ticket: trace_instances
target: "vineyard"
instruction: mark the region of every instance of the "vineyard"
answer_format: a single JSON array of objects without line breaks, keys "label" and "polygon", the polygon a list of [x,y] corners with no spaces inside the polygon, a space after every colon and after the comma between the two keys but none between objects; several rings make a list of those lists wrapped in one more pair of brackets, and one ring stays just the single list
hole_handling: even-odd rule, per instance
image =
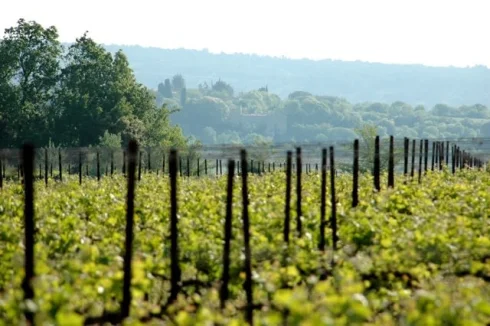
[{"label": "vineyard", "polygon": [[145,155],[133,141],[125,152],[106,155],[103,162],[98,151],[88,166],[86,153],[74,153],[68,167],[62,156],[24,146],[20,161],[0,159],[0,324],[73,325],[93,324],[170,325],[484,325],[490,324],[490,190],[490,177],[482,160],[449,143],[405,140],[397,146],[392,137],[388,147],[386,168],[378,138],[374,141],[372,171],[361,169],[359,142],[354,142],[351,150],[330,148],[317,151],[317,159],[298,148],[274,160],[250,160],[251,152],[234,150],[234,159],[223,161],[214,158],[206,160],[197,154],[183,161],[177,150],[166,151]]}]

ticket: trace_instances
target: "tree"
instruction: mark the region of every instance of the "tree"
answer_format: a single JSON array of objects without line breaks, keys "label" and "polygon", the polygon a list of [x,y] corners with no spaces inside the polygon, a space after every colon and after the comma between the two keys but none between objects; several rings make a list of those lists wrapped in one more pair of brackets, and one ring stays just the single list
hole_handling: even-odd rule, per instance
[{"label": "tree", "polygon": [[162,95],[167,98],[173,98],[172,86],[171,85],[170,79],[165,79],[164,84]]},{"label": "tree", "polygon": [[155,98],[147,88],[137,82],[125,55],[120,50],[113,56],[85,34],[69,48],[65,57],[66,67],[62,70],[61,86],[57,96],[57,103],[61,110],[59,114],[57,133],[60,142],[64,141],[64,145],[79,146],[86,146],[97,143],[106,131],[111,134],[119,134],[123,143],[127,143],[130,138],[134,138],[144,145],[170,144],[174,142],[181,146],[185,141],[180,129],[170,125],[168,116],[171,112],[165,108],[156,108]]},{"label": "tree", "polygon": [[[5,36],[0,42],[0,146],[5,147],[18,146],[26,140],[31,140],[38,146],[43,146],[52,141],[60,146],[88,146],[102,143],[126,143],[131,137],[143,143],[174,143],[180,146],[187,144],[179,127],[171,126],[168,116],[172,111],[156,106],[154,94],[150,90],[138,83],[126,57],[121,51],[111,54],[85,34],[81,37],[65,51],[58,40],[58,34],[55,27],[44,28],[40,24],[19,19],[17,26],[5,30]],[[170,86],[170,81],[166,80],[166,88]]]},{"label": "tree", "polygon": [[120,117],[131,113],[132,109],[131,103],[123,95],[130,89],[116,89],[123,86],[129,88],[128,81],[124,83],[122,74],[130,74],[130,70],[124,69],[124,63],[120,53],[116,70],[113,69],[113,60],[111,54],[105,51],[103,47],[97,44],[85,33],[82,37],[77,39],[75,43],[69,47],[68,51],[64,58],[66,65],[62,72],[59,91],[57,93],[57,105],[60,109],[56,132],[58,142],[62,142],[66,145],[75,146],[85,146],[96,144],[106,129],[111,133],[118,133],[123,128],[114,126],[114,122],[121,123]]},{"label": "tree", "polygon": [[33,21],[27,21],[20,19],[17,26],[6,29],[4,37],[0,42],[0,124],[1,134],[0,146],[17,146],[27,140],[31,140],[37,145],[46,144],[49,139],[49,133],[52,127],[53,119],[53,108],[51,96],[53,88],[57,85],[60,70],[58,58],[62,51],[62,47],[58,40],[58,32],[54,26],[44,28],[39,24]]},{"label": "tree", "polygon": [[175,111],[169,110],[164,106],[161,108],[147,111],[143,119],[144,125],[145,127],[140,141],[143,146],[156,146],[171,147],[171,146],[183,149],[187,147],[187,143],[180,127],[175,125],[171,125],[170,120],[170,115]]},{"label": "tree", "polygon": [[185,106],[187,99],[187,91],[185,87],[181,89],[180,96],[180,104],[183,108]]},{"label": "tree", "polygon": [[165,93],[165,85],[163,83],[159,83],[157,88],[157,92],[162,95]]},{"label": "tree", "polygon": [[211,88],[213,93],[211,94],[214,96],[222,98],[229,98],[233,97],[234,93],[234,91],[231,85],[223,81],[219,80],[217,81],[219,82],[213,83]]},{"label": "tree", "polygon": [[120,134],[111,134],[106,130],[103,135],[99,139],[99,146],[103,147],[114,148],[121,148],[122,143],[121,136]]},{"label": "tree", "polygon": [[184,89],[185,89],[186,86],[185,81],[182,75],[181,74],[177,74],[172,77],[172,87],[174,91],[179,92]]}]

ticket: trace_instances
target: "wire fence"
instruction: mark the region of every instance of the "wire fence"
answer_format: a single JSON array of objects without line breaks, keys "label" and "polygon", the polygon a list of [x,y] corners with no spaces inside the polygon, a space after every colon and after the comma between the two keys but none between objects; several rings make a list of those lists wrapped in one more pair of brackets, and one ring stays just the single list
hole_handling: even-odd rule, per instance
[{"label": "wire fence", "polygon": [[[86,147],[82,148],[38,148],[35,152],[34,160],[35,176],[39,178],[61,178],[65,175],[81,173],[83,177],[102,177],[125,172],[127,148]],[[301,147],[303,169],[306,173],[319,170],[322,149],[334,145],[338,172],[352,172],[352,142],[338,142],[333,144],[323,143],[288,143],[265,145],[246,146],[249,160],[250,172],[265,173],[285,168],[286,153]],[[227,173],[227,166],[222,162],[229,159],[235,160],[237,169],[239,169],[240,152],[245,146],[237,145],[212,145],[208,146],[193,146],[183,149],[177,149],[179,153],[179,176],[200,176],[223,175]],[[486,162],[490,155],[490,138],[457,138],[453,139],[428,139],[428,158],[442,151],[445,165],[449,165],[455,146],[466,153],[470,153],[474,159]],[[147,173],[168,174],[168,156],[170,148],[156,147],[140,148],[137,160],[138,173],[143,175]],[[426,141],[422,139],[408,139],[408,149],[405,143],[407,139],[393,139],[394,149],[394,165],[396,171],[403,171],[406,165],[413,165],[413,169],[417,170],[420,162],[414,158],[419,156],[420,143]],[[0,158],[4,179],[21,179],[22,171],[20,149],[0,149]],[[374,161],[374,143],[360,140],[360,151],[361,170],[370,168]],[[389,138],[380,140],[380,156],[387,158],[389,150]],[[381,164],[381,169],[388,167],[386,158]],[[408,163],[404,161],[408,151]]]}]

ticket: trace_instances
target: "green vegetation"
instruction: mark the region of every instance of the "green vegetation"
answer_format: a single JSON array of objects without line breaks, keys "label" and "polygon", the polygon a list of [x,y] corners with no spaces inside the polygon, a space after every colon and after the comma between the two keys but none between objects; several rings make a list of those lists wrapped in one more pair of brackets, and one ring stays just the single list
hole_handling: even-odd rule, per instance
[{"label": "green vegetation", "polygon": [[[292,93],[284,100],[269,91],[267,87],[236,94],[232,86],[219,79],[216,83],[203,83],[196,89],[185,88],[173,89],[172,97],[165,93],[167,88],[160,84],[156,93],[157,102],[179,110],[170,119],[182,127],[185,134],[194,136],[205,144],[271,142],[326,142],[351,141],[357,136],[356,130],[366,125],[376,125],[375,133],[383,137],[393,135],[397,137],[424,138],[459,138],[490,137],[490,109],[483,105],[461,106],[457,108],[446,105],[438,104],[430,111],[419,105],[414,107],[406,103],[398,101],[389,104],[377,102],[366,102],[353,104],[343,98],[331,96],[317,96],[308,92],[298,91]],[[180,100],[184,93],[185,101]]]},{"label": "green vegetation", "polygon": [[176,145],[182,148],[187,143],[179,127],[170,126],[169,116],[170,112],[166,107],[157,107],[152,93],[145,87],[137,82],[125,55],[120,51],[112,55],[85,34],[67,48],[63,47],[58,40],[58,33],[55,27],[45,28],[35,22],[28,22],[20,19],[17,26],[7,29],[4,36],[0,41],[0,121],[0,148],[16,147],[28,140],[34,142],[36,146],[45,146],[51,141],[57,145],[73,147],[97,145],[102,137],[107,141],[112,134],[111,140],[119,139],[126,144],[129,138],[135,138],[144,146]]},{"label": "green vegetation", "polygon": [[[289,325],[348,325],[357,324],[384,325],[482,325],[490,323],[489,214],[489,174],[465,169],[454,176],[445,171],[427,174],[422,185],[410,182],[404,185],[399,177],[396,188],[374,193],[370,175],[362,174],[360,180],[360,203],[358,208],[350,209],[351,175],[342,175],[337,179],[339,242],[337,252],[317,250],[320,215],[320,178],[318,174],[303,175],[303,239],[294,235],[288,248],[283,242],[285,175],[279,172],[262,176],[249,176],[254,302],[263,306],[254,313],[258,325],[281,325],[286,318]],[[36,258],[35,301],[23,303],[21,281],[23,276],[22,215],[23,199],[21,184],[8,181],[0,197],[0,254],[0,321],[7,326],[21,323],[24,308],[35,310],[38,323],[81,324],[85,317],[99,315],[105,310],[117,310],[121,298],[125,211],[125,180],[122,176],[86,181],[81,188],[72,175],[65,183],[36,184]],[[172,319],[178,325],[199,325],[213,323],[242,325],[244,304],[240,182],[235,185],[231,270],[230,299],[225,309],[220,310],[218,297],[221,268],[226,178],[184,178],[179,180],[179,227],[180,257],[183,280],[201,280],[201,287],[188,286],[163,319],[167,324]],[[169,180],[149,173],[137,184],[135,210],[135,233],[131,315],[128,325],[139,324],[138,319],[150,312],[157,313],[169,294]],[[326,231],[329,249],[332,243],[328,225]],[[336,264],[332,269],[331,261],[334,256]]]}]

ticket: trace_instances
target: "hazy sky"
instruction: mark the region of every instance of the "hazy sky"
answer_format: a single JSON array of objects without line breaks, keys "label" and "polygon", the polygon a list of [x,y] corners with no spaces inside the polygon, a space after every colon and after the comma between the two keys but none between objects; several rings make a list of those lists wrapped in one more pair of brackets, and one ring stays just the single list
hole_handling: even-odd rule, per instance
[{"label": "hazy sky", "polygon": [[412,0],[408,1],[388,0],[277,0],[140,0],[136,1],[118,0],[22,0],[12,1],[2,0],[0,15],[0,29],[13,26],[19,18],[35,20],[44,25],[56,25],[62,41],[73,41],[85,31],[98,42],[116,44],[134,44],[167,48],[178,48],[207,49],[212,52],[234,52],[253,53],[296,58],[359,60],[392,63],[420,63],[428,65],[471,66],[477,64],[490,65],[490,42],[488,34],[490,27],[490,0]]}]

